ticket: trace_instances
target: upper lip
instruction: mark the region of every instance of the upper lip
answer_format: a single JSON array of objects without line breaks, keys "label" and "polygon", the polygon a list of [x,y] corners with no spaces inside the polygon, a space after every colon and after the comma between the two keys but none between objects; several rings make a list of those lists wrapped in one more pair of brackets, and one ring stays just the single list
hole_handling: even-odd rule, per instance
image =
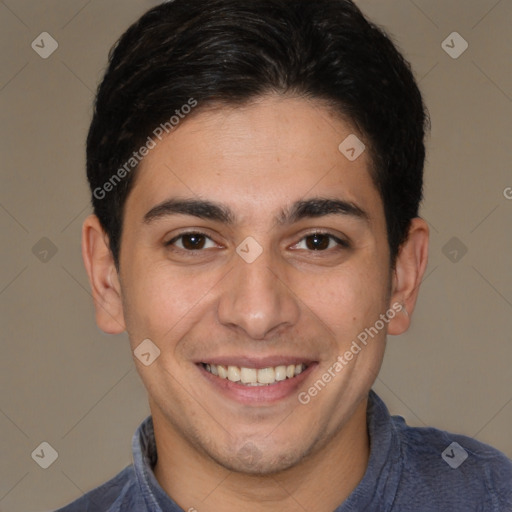
[{"label": "upper lip", "polygon": [[231,356],[221,356],[202,359],[196,363],[201,363],[228,366],[233,366],[259,369],[283,365],[302,364],[309,365],[315,362],[313,359],[296,356],[281,356],[277,355],[275,356],[259,357],[243,356],[239,357]]}]

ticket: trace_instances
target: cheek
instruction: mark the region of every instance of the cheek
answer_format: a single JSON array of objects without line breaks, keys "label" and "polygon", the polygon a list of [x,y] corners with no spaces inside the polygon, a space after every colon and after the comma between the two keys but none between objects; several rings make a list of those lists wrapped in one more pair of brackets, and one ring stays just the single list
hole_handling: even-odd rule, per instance
[{"label": "cheek", "polygon": [[322,275],[306,276],[302,275],[297,286],[299,299],[332,331],[342,337],[355,335],[376,319],[386,308],[386,303],[388,280],[387,275],[383,268],[382,262],[360,260],[357,264],[343,266]]},{"label": "cheek", "polygon": [[132,277],[127,279],[125,288],[123,293],[126,298],[125,305],[125,316],[127,320],[128,332],[135,337],[146,337],[163,340],[178,336],[195,317],[203,310],[208,301],[208,292],[214,290],[219,278],[211,273],[198,271],[193,274],[175,268],[171,269],[169,265],[163,264],[133,268]]}]

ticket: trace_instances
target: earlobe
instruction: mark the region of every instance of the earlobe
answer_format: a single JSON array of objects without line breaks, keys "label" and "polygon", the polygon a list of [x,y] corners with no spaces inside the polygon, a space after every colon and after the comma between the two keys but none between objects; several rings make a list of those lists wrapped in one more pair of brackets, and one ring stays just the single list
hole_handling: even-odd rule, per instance
[{"label": "earlobe", "polygon": [[125,330],[125,324],[122,303],[120,283],[112,254],[109,247],[108,238],[100,224],[99,220],[95,215],[91,215],[84,222],[82,232],[82,255],[92,291],[96,313],[96,322],[103,331],[110,334],[119,334]]},{"label": "earlobe", "polygon": [[414,218],[411,222],[407,239],[401,247],[398,254],[394,271],[391,304],[397,303],[401,305],[401,310],[389,323],[388,334],[395,335],[401,334],[409,328],[412,314],[414,310],[419,290],[428,262],[429,229],[427,224],[422,218]]}]

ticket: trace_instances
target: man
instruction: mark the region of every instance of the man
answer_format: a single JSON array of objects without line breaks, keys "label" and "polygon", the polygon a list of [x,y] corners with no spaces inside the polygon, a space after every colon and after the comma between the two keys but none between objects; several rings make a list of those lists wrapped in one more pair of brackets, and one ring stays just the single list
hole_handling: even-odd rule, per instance
[{"label": "man", "polygon": [[97,323],[106,333],[128,332],[136,366],[148,393],[151,412],[133,438],[134,463],[110,481],[61,511],[276,511],[512,511],[512,464],[503,454],[472,439],[437,430],[408,427],[400,417],[391,418],[384,404],[371,389],[383,359],[386,335],[403,333],[409,326],[427,261],[428,227],[417,214],[421,198],[427,116],[410,68],[389,40],[349,0],[178,0],[151,9],[122,36],[112,53],[97,99],[87,146],[87,168],[94,210],[83,227],[83,255],[95,300]]}]

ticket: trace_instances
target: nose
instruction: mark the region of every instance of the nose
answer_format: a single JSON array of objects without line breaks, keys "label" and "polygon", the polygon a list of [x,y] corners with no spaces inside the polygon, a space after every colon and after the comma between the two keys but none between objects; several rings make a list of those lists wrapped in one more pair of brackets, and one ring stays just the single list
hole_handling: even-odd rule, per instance
[{"label": "nose", "polygon": [[276,257],[272,257],[271,250],[264,250],[262,254],[250,264],[237,255],[234,268],[228,275],[225,281],[218,307],[218,318],[221,324],[235,330],[243,331],[244,335],[256,340],[263,340],[296,323],[300,312],[298,300],[285,281]]}]

